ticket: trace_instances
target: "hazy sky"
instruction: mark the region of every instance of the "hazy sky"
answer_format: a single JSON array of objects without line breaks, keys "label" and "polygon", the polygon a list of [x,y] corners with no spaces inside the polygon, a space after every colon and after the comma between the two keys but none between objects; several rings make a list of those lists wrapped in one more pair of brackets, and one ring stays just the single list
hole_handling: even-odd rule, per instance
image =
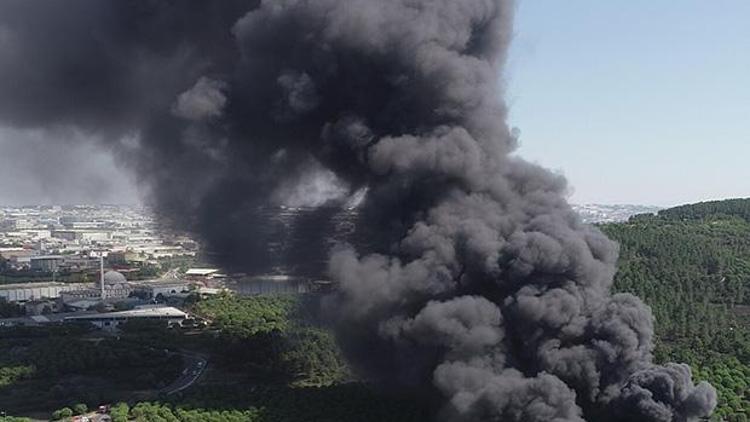
[{"label": "hazy sky", "polygon": [[[566,174],[573,188],[572,202],[627,203],[666,205],[723,197],[750,196],[750,108],[750,0],[652,0],[620,1],[582,0],[520,0],[516,22],[516,32],[506,76],[512,124],[522,130],[520,155]],[[127,175],[116,166],[116,159],[88,144],[59,148],[59,154],[41,154],[43,135],[0,129],[0,204],[42,202],[134,202],[138,196]]]},{"label": "hazy sky", "polygon": [[[0,205],[105,203],[112,204],[132,204],[138,202],[138,194],[131,176],[118,166],[115,157],[92,142],[80,141],[86,137],[65,131],[52,133],[37,131],[4,129],[0,128]],[[75,137],[76,142],[69,142]]]},{"label": "hazy sky", "polygon": [[521,155],[564,173],[574,187],[573,202],[630,203],[665,205],[732,196],[750,196],[750,0],[680,0],[603,1],[597,0],[521,0],[516,19],[516,34],[507,75],[512,124],[521,130]]}]

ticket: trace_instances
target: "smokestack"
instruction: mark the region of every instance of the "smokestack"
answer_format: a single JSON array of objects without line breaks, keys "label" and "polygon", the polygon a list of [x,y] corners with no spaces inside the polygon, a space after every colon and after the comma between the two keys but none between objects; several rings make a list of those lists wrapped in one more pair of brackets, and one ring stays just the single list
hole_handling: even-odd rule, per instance
[{"label": "smokestack", "polygon": [[365,375],[385,383],[408,386],[442,398],[441,419],[460,421],[692,421],[712,413],[717,395],[708,383],[693,384],[688,366],[652,363],[653,331],[651,311],[630,294],[611,294],[618,247],[595,228],[582,223],[566,202],[567,184],[561,177],[513,155],[518,141],[508,126],[500,77],[512,32],[513,2],[504,0],[284,0],[247,3],[190,1],[162,4],[92,0],[46,3],[11,0],[0,3],[0,119],[6,125],[50,131],[70,130],[100,143],[136,172],[163,221],[195,232],[225,263],[250,270],[264,249],[262,205],[296,202],[311,180],[329,180],[333,189],[319,189],[315,205],[345,206],[349,195],[367,188],[358,229],[374,234],[367,251],[342,244],[332,251],[327,270],[342,288],[330,304],[339,339],[354,364]]}]

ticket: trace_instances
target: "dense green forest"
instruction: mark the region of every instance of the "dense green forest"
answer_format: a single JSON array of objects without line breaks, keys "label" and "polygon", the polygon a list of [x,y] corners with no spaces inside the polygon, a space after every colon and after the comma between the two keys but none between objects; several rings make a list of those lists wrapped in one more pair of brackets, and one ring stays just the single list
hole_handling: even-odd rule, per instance
[{"label": "dense green forest", "polygon": [[699,220],[708,218],[712,219],[724,217],[737,217],[750,222],[750,198],[739,198],[717,201],[712,201],[680,206],[660,211],[659,216],[666,219],[684,219]]},{"label": "dense green forest", "polygon": [[750,256],[750,199],[738,199],[683,206],[662,211],[655,215],[638,215],[623,223],[606,224],[601,227],[610,237],[620,243],[621,255],[615,286],[616,290],[635,293],[650,305],[656,320],[657,344],[655,355],[658,361],[677,361],[689,363],[693,367],[696,378],[710,381],[718,389],[720,401],[715,420],[742,421],[750,420]]},{"label": "dense green forest", "polygon": [[297,386],[322,386],[348,380],[349,374],[348,369],[330,331],[316,325],[318,300],[316,296],[261,296],[242,298],[228,293],[196,303],[193,312],[212,321],[214,327],[218,329],[214,353],[227,365],[238,365],[258,376],[265,375],[275,378],[281,377]]},{"label": "dense green forest", "polygon": [[13,413],[50,409],[73,401],[77,402],[84,401],[93,404],[113,400],[128,391],[140,389],[157,389],[176,378],[182,368],[181,358],[151,347],[113,337],[89,337],[90,330],[86,327],[66,325],[43,327],[0,327],[0,410]]}]

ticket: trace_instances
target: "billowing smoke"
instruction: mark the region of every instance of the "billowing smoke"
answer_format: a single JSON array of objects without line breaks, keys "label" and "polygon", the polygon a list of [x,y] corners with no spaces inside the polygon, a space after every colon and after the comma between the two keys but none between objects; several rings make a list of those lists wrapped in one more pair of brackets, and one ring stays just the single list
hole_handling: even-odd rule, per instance
[{"label": "billowing smoke", "polygon": [[257,263],[263,205],[288,201],[302,205],[345,206],[365,191],[360,226],[377,235],[369,252],[342,245],[332,251],[328,271],[341,288],[333,303],[341,342],[363,374],[388,383],[414,388],[444,398],[439,416],[448,420],[559,421],[602,420],[643,421],[690,421],[710,414],[716,403],[716,392],[706,383],[693,384],[688,367],[679,365],[656,366],[652,362],[652,317],[648,308],[631,294],[610,295],[618,247],[593,227],[582,224],[565,201],[566,182],[559,176],[512,156],[517,141],[507,126],[500,76],[512,30],[513,3],[505,0],[349,0],[201,1],[165,2],[81,0],[38,2],[7,0],[0,4],[0,117],[6,126],[47,129],[72,127],[108,145],[149,191],[154,205],[165,221],[194,231],[227,263],[251,268]]}]

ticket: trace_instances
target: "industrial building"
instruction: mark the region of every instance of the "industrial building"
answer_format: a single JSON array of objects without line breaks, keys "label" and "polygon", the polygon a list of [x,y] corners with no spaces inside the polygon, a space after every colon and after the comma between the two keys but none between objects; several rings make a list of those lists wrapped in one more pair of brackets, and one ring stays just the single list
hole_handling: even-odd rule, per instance
[{"label": "industrial building", "polygon": [[232,289],[241,295],[258,295],[281,294],[298,294],[309,293],[312,289],[311,283],[308,278],[284,275],[262,275],[260,276],[246,277],[232,284]]},{"label": "industrial building", "polygon": [[164,321],[165,325],[180,324],[188,318],[188,314],[176,308],[156,305],[145,305],[134,309],[125,311],[90,314],[66,317],[63,321],[67,322],[90,323],[99,328],[109,330],[114,330],[120,325],[132,320],[141,320]]},{"label": "industrial building", "polygon": [[88,284],[72,283],[46,282],[41,283],[28,283],[0,285],[0,298],[4,298],[7,302],[24,302],[46,298],[54,299],[60,297],[61,293],[73,290],[77,290],[85,288],[89,286]]},{"label": "industrial building", "polygon": [[163,280],[144,281],[135,283],[131,283],[137,296],[148,299],[156,298],[159,296],[167,297],[176,296],[181,296],[189,294],[191,290],[191,283],[174,279],[169,279]]},{"label": "industrial building", "polygon": [[54,238],[70,241],[101,242],[111,240],[111,233],[104,231],[96,231],[80,229],[68,229],[64,230],[54,230],[51,235]]},{"label": "industrial building", "polygon": [[20,248],[14,248],[0,248],[0,257],[10,261],[15,265],[29,264],[30,260],[30,257],[36,255],[37,252],[32,249]]},{"label": "industrial building", "polygon": [[185,276],[186,278],[191,279],[203,280],[204,279],[210,278],[218,273],[219,271],[218,269],[206,268],[191,268],[186,271]]}]

